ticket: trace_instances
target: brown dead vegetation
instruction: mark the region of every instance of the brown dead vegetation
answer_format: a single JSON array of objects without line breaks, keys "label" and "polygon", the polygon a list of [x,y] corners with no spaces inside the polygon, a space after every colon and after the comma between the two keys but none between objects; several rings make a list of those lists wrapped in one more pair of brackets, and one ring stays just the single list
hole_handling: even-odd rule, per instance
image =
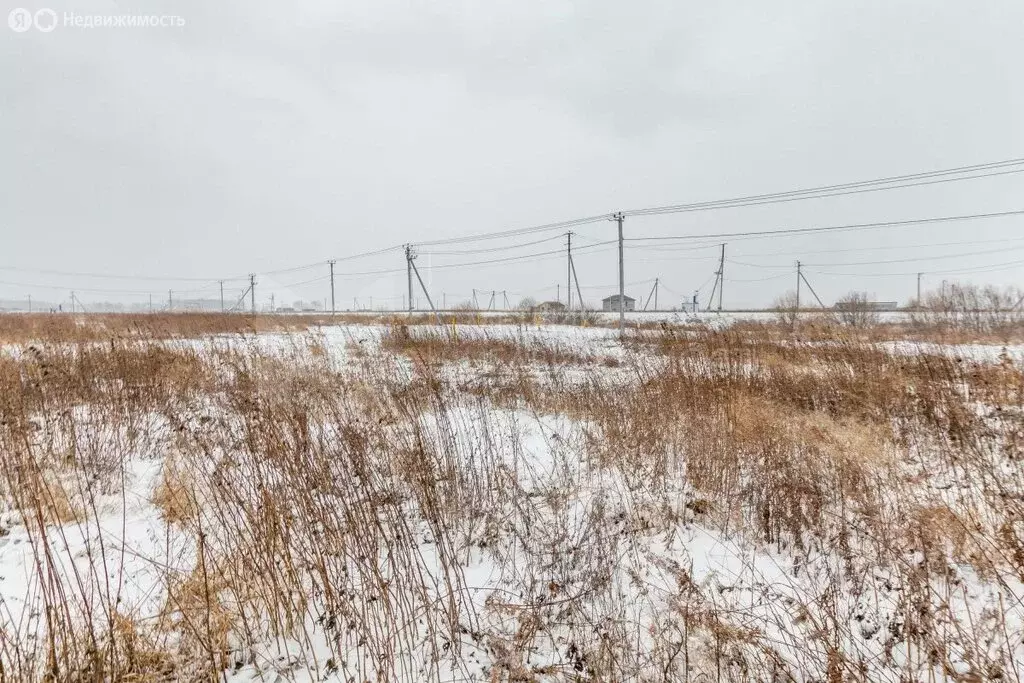
[{"label": "brown dead vegetation", "polygon": [[[1024,574],[1023,372],[1011,359],[989,364],[928,352],[890,354],[863,336],[752,326],[652,330],[629,337],[623,355],[607,356],[559,343],[446,328],[390,327],[376,348],[361,350],[341,369],[321,338],[299,335],[290,350],[274,354],[248,345],[166,344],[171,336],[228,332],[218,322],[169,327],[88,340],[63,328],[34,329],[23,338],[51,335],[0,360],[0,500],[32,533],[36,556],[45,558],[60,524],[92,524],[99,498],[125,492],[124,464],[133,458],[164,458],[150,501],[195,551],[185,568],[166,565],[164,609],[157,616],[120,612],[116,593],[101,593],[49,568],[38,600],[48,618],[45,648],[28,652],[7,635],[0,639],[1,678],[12,680],[152,680],[148,676],[211,678],[250,662],[261,643],[287,641],[305,649],[318,633],[330,633],[335,655],[315,666],[359,679],[435,680],[437,661],[489,647],[495,680],[627,680],[656,670],[656,680],[689,680],[691,669],[712,680],[786,680],[797,665],[829,680],[866,680],[845,645],[849,627],[837,613],[835,594],[867,567],[883,567],[903,580],[907,614],[893,638],[926,646],[944,663],[963,634],[935,635],[944,606],[928,591],[949,586],[956,563],[990,577]],[[785,663],[762,632],[723,610],[678,567],[671,569],[678,584],[649,647],[617,614],[623,605],[609,578],[630,551],[628,539],[673,528],[693,520],[793,555],[797,573],[807,558],[837,549],[845,566],[822,592],[795,608],[815,661]],[[528,491],[498,453],[520,446],[489,417],[496,406],[576,420],[583,435],[573,457],[623,480],[634,505],[627,511],[589,509],[583,539],[571,539],[566,520],[575,475],[563,474],[564,490]],[[526,550],[536,554],[524,567],[510,562],[514,596],[494,597],[487,609],[504,620],[499,630],[460,597],[469,593],[463,569],[472,553],[489,552],[504,560]],[[568,639],[559,665],[534,665],[530,657],[559,630]],[[1013,665],[977,652],[971,664],[980,670]],[[461,420],[476,420],[471,443],[458,441]]]}]

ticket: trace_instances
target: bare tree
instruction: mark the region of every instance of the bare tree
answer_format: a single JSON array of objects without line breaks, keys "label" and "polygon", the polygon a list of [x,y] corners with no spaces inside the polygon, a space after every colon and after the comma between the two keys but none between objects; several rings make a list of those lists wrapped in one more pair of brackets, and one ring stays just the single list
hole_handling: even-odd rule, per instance
[{"label": "bare tree", "polygon": [[968,283],[955,283],[924,293],[919,308],[910,315],[911,322],[917,327],[930,327],[979,333],[1007,332],[1024,326],[1024,291],[1014,286],[1001,288],[990,286],[981,287]]},{"label": "bare tree", "polygon": [[778,322],[791,328],[795,327],[798,317],[798,299],[795,291],[791,290],[774,300],[773,307],[777,317]]},{"label": "bare tree", "polygon": [[530,311],[534,310],[537,306],[537,302],[534,298],[530,297],[525,297],[520,300],[516,306],[516,310],[526,311]]},{"label": "bare tree", "polygon": [[874,307],[868,294],[864,292],[850,292],[838,300],[835,307],[837,320],[842,324],[853,327],[862,328],[877,324],[879,320],[878,312]]}]

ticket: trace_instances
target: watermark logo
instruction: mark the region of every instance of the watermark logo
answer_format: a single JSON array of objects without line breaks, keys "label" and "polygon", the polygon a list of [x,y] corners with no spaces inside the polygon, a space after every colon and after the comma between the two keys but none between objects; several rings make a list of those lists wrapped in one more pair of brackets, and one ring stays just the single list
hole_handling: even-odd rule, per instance
[{"label": "watermark logo", "polygon": [[33,16],[35,27],[40,31],[44,33],[48,33],[54,30],[57,24],[57,14],[52,9],[44,8],[37,11]]},{"label": "watermark logo", "polygon": [[33,25],[33,15],[29,10],[22,8],[16,8],[10,11],[8,18],[8,24],[11,30],[20,33],[25,32],[31,29]]},{"label": "watermark logo", "polygon": [[28,32],[33,27],[43,33],[52,32],[59,24],[68,28],[168,28],[185,26],[185,19],[176,15],[85,15],[72,12],[64,12],[61,17],[51,8],[43,8],[33,12],[24,8],[15,8],[9,13],[8,24],[11,30],[20,33]]}]

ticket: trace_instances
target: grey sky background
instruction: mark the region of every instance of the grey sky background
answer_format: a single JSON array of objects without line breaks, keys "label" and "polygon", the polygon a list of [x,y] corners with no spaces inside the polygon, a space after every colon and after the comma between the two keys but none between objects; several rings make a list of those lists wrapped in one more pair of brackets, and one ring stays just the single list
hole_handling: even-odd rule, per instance
[{"label": "grey sky background", "polygon": [[[398,244],[510,229],[606,212],[801,188],[1024,156],[1024,94],[1018,74],[1024,59],[1024,3],[1014,0],[973,3],[922,1],[803,2],[471,2],[372,0],[282,3],[262,0],[40,3],[4,0],[3,16],[15,7],[87,14],[170,14],[184,18],[184,27],[84,29],[59,25],[52,33],[17,33],[0,26],[0,298],[64,299],[75,288],[82,301],[166,301],[168,288],[217,297],[216,279],[260,273],[259,302],[274,293],[279,304],[328,296],[327,266],[269,273]],[[943,279],[1019,285],[1024,267],[995,267],[1024,258],[1024,217],[838,234],[729,242],[725,307],[765,305],[794,284],[794,261],[832,265],[808,266],[808,278],[827,302],[854,288],[900,302],[913,295],[918,270],[933,288]],[[1024,209],[1024,174],[934,186],[768,206],[626,220],[627,237],[828,225]],[[565,260],[556,255],[512,263],[446,269],[435,266],[556,250],[564,239],[518,248],[513,244],[558,236],[550,233],[503,241],[452,245],[447,251],[505,247],[495,253],[440,255],[423,248],[419,263],[434,295],[452,304],[479,288],[549,299],[565,279]],[[702,250],[629,249],[626,293],[644,296],[656,276],[664,283],[660,304],[682,300],[713,276],[718,248]],[[404,268],[403,256],[398,252],[337,264],[339,308],[373,300],[399,306],[405,272],[353,277],[351,273]],[[616,251],[610,246],[578,254],[575,264],[587,299],[595,302],[616,288]],[[580,227],[580,246],[614,238],[614,222]],[[68,276],[39,270],[125,276],[141,279]],[[928,257],[920,262],[873,265],[864,262]],[[209,278],[209,282],[165,281],[141,277]]]}]

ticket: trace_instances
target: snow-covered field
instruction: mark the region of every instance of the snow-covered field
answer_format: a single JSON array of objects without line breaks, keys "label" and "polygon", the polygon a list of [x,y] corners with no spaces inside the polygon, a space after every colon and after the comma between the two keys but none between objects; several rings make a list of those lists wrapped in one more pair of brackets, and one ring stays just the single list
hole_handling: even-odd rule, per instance
[{"label": "snow-covered field", "polygon": [[[1019,680],[1024,674],[1024,419],[1019,354],[991,348],[871,347],[869,360],[843,352],[712,348],[646,333],[622,343],[609,328],[507,326],[408,329],[371,326],[327,327],[317,332],[71,348],[15,349],[4,359],[8,396],[3,423],[4,473],[0,486],[0,681],[49,679],[339,681],[932,681]],[[961,370],[953,356],[969,357],[978,367]]]}]

